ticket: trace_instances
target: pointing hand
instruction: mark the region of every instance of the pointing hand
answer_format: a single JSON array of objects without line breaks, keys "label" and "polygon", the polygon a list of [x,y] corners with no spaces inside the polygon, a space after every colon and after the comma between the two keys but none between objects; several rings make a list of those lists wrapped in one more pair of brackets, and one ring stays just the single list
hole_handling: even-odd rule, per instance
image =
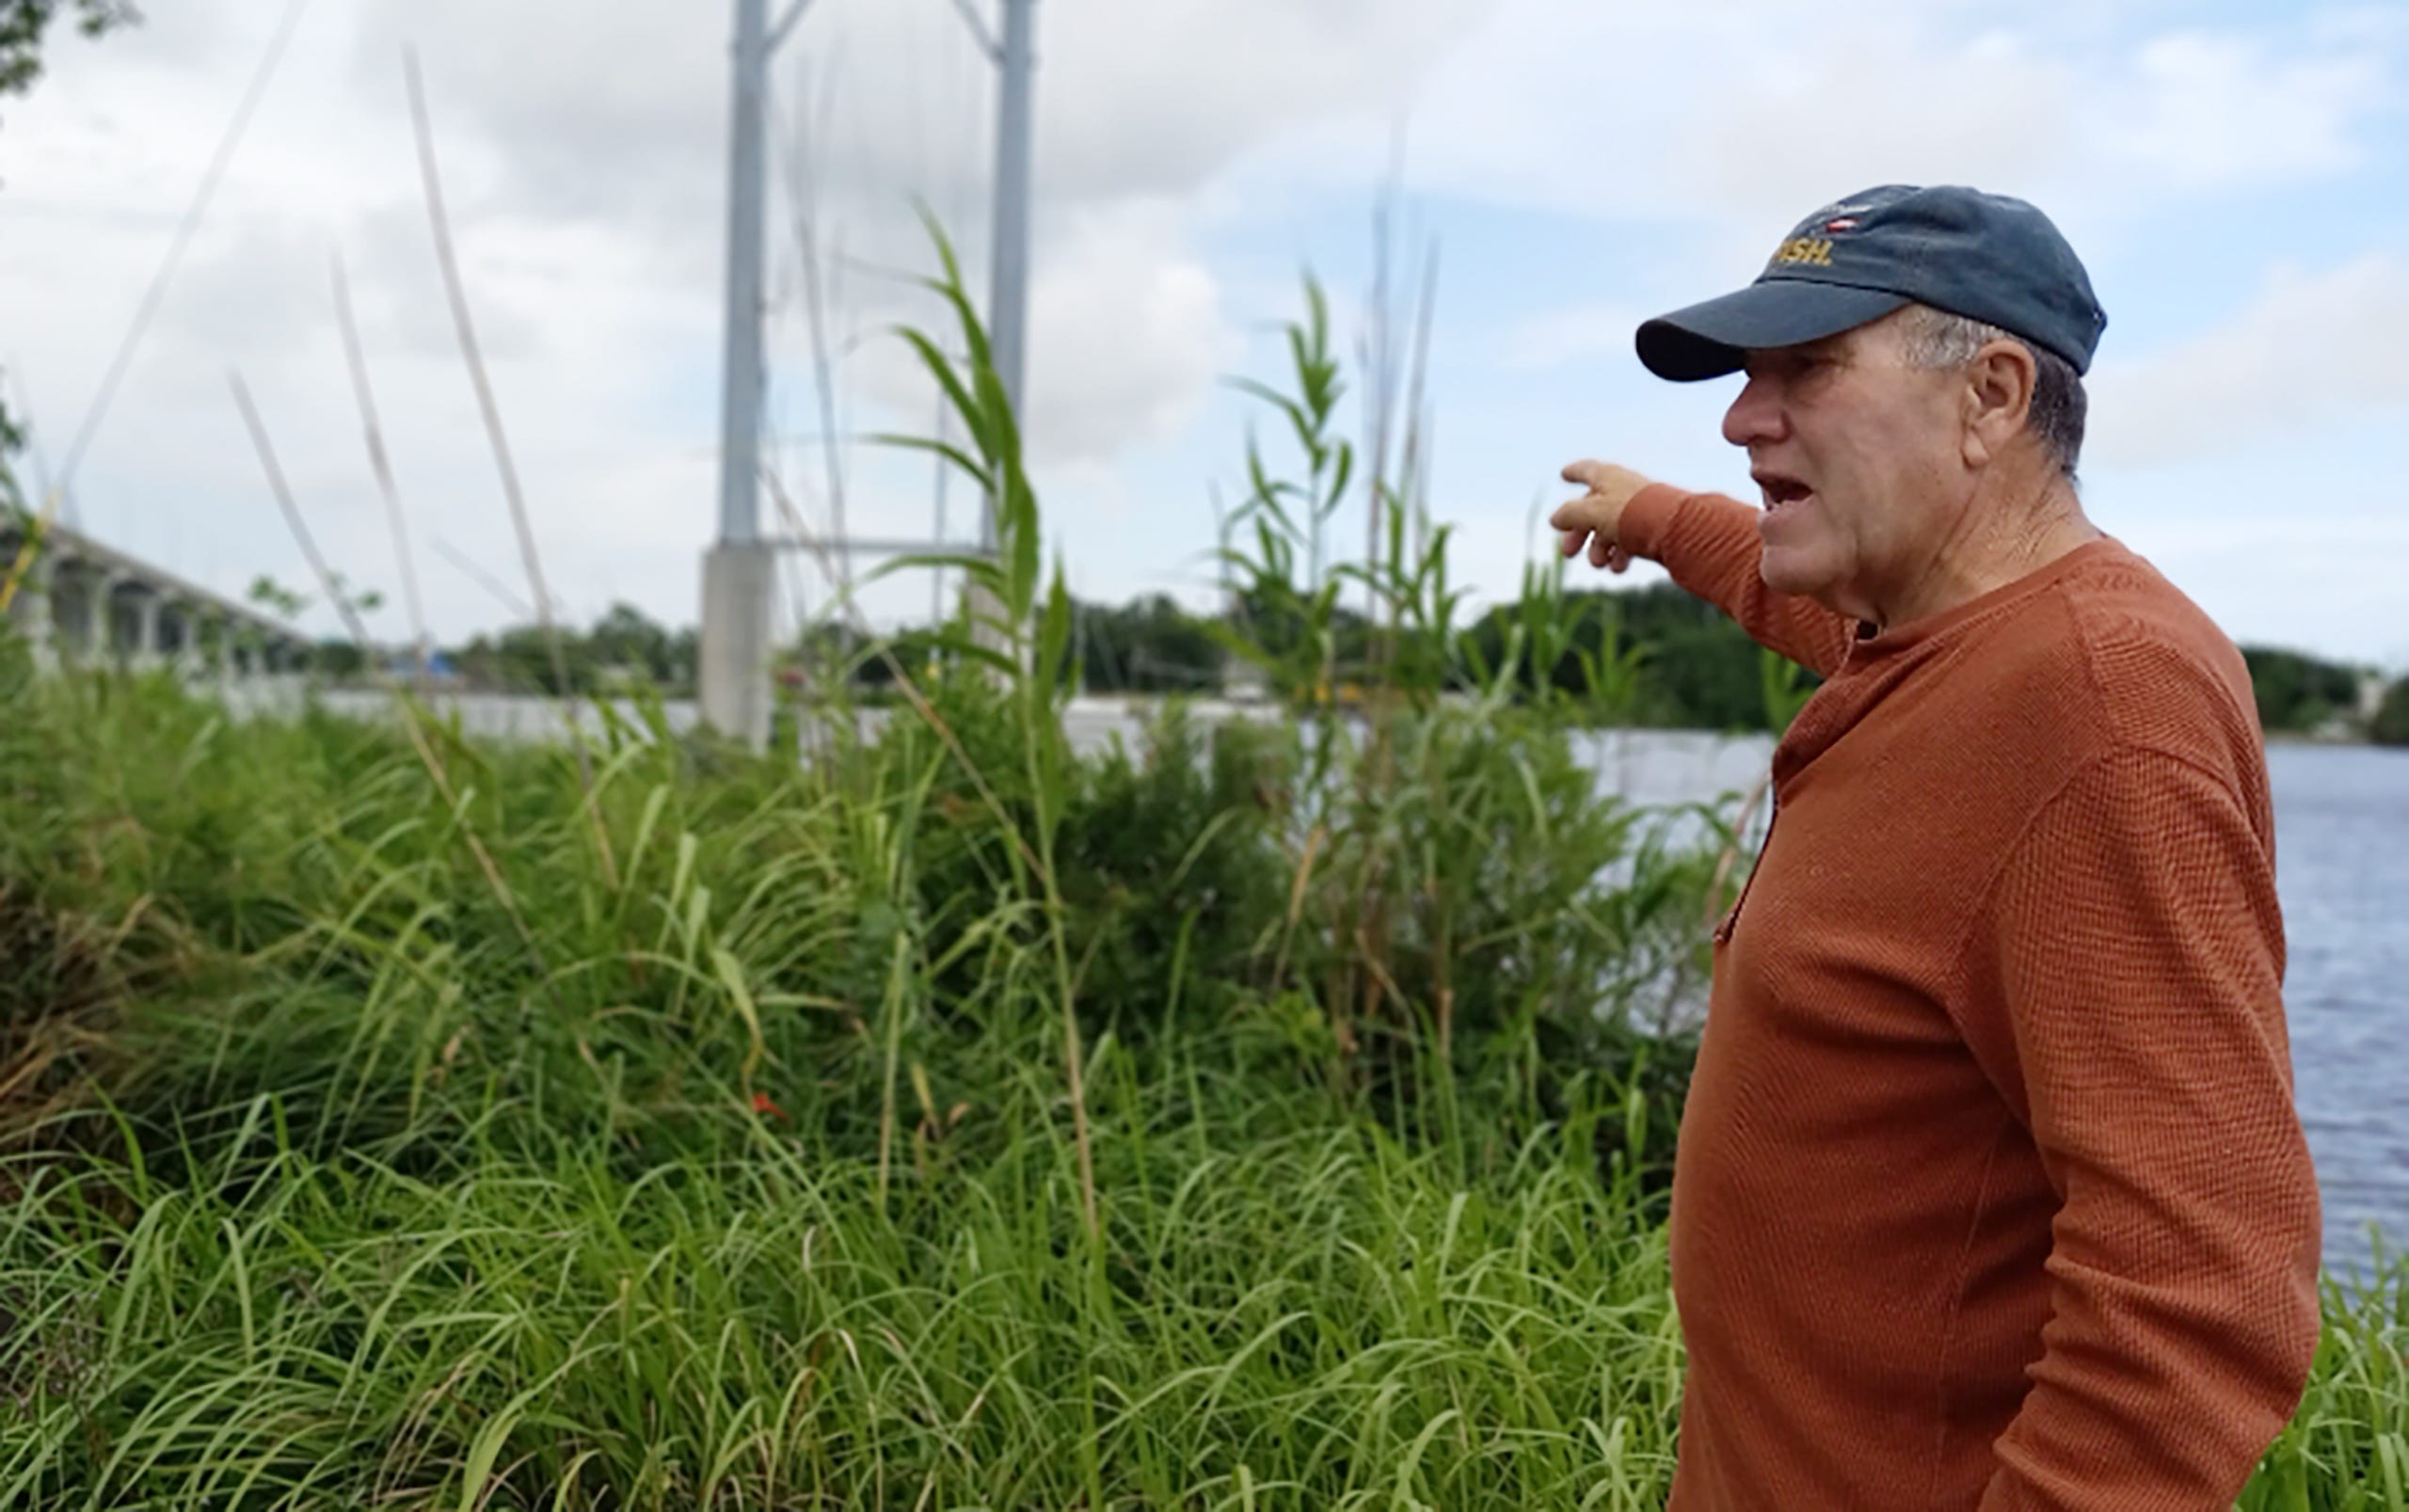
[{"label": "pointing hand", "polygon": [[1590,564],[1619,573],[1626,571],[1633,559],[1630,550],[1619,542],[1618,533],[1621,513],[1633,497],[1651,481],[1627,469],[1601,461],[1586,460],[1570,463],[1561,473],[1566,482],[1585,485],[1588,493],[1559,507],[1550,517],[1550,525],[1560,533],[1560,549],[1567,558],[1580,553],[1586,544]]}]

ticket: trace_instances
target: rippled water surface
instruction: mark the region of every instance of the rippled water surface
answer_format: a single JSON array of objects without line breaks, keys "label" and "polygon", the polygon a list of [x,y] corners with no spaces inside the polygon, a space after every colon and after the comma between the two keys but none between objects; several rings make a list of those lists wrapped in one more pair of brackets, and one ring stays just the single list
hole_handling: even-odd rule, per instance
[{"label": "rippled water surface", "polygon": [[2298,1099],[2323,1192],[2328,1262],[2340,1267],[2367,1255],[2367,1225],[2379,1222],[2394,1248],[2409,1240],[2409,752],[2353,747],[2279,746],[2269,753],[2277,826],[2277,872],[2289,947],[2287,996]]}]

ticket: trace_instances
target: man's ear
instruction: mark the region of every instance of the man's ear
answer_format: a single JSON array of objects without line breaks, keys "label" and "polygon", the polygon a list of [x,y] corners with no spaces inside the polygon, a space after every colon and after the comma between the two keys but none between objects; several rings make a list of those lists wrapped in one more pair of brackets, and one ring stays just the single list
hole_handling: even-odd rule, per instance
[{"label": "man's ear", "polygon": [[2019,342],[2005,339],[1989,342],[1975,355],[1965,374],[1963,456],[1969,466],[1986,466],[2001,454],[2012,438],[2024,427],[2035,385],[2036,364],[2030,350]]}]

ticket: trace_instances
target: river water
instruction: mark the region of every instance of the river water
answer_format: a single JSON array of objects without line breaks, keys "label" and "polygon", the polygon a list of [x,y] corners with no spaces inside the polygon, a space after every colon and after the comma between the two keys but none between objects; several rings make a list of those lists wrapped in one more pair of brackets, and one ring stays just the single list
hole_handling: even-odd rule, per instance
[{"label": "river water", "polygon": [[2269,752],[2277,831],[2277,880],[2289,944],[2286,995],[2297,1100],[2324,1196],[2327,1264],[2337,1270],[2355,1265],[2369,1254],[2369,1225],[2381,1225],[2392,1251],[2409,1241],[2409,751],[2279,744]]},{"label": "river water", "polygon": [[[2297,1100],[2324,1196],[2328,1267],[2356,1271],[2369,1254],[2369,1226],[2380,1226],[2390,1249],[2409,1242],[2409,752],[2359,747],[2281,744],[2268,754],[2277,826],[2278,881],[2289,944],[2287,999]],[[1770,739],[1632,730],[1584,737],[1582,748],[1608,790],[1648,805],[1691,804],[1748,791],[1766,770]],[[531,699],[465,694],[445,704],[470,732],[507,738],[555,738],[566,726],[558,704]],[[1075,744],[1087,749],[1141,737],[1142,721],[1116,702],[1081,699],[1067,716]],[[347,712],[376,715],[389,708],[379,694],[333,692],[326,702]],[[291,706],[298,691],[252,685],[237,702]],[[1201,717],[1267,717],[1260,710],[1200,705]],[[693,706],[674,703],[666,710],[673,729],[694,724]]]}]

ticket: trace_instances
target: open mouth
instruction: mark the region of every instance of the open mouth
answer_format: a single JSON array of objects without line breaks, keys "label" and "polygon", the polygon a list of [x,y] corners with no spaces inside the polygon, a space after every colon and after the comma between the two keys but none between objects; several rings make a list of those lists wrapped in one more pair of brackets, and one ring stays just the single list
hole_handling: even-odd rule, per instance
[{"label": "open mouth", "polygon": [[1759,470],[1751,473],[1763,491],[1765,511],[1769,514],[1777,514],[1811,497],[1814,492],[1811,486],[1795,477],[1769,470]]}]

